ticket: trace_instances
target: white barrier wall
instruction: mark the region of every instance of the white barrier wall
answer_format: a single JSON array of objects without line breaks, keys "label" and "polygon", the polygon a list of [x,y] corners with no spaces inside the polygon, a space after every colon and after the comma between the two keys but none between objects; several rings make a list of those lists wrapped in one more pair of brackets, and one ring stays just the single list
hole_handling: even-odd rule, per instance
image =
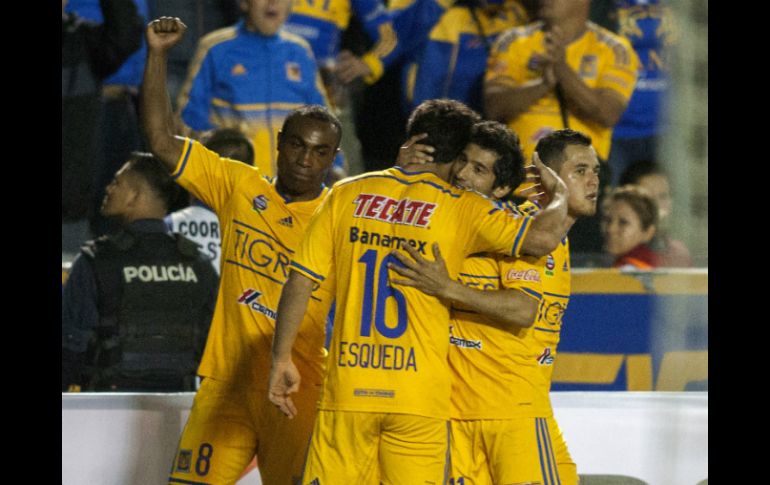
[{"label": "white barrier wall", "polygon": [[612,474],[627,475],[644,480],[650,485],[693,485],[708,477],[708,392],[551,392],[555,416],[563,432],[579,474]]},{"label": "white barrier wall", "polygon": [[[620,392],[554,392],[552,396],[554,410],[580,474],[616,474],[633,476],[653,485],[694,485],[708,476],[708,393]],[[166,483],[178,440],[192,403],[193,393],[161,394],[62,393],[62,485],[149,485]],[[262,485],[256,470],[239,481],[239,485]]]}]

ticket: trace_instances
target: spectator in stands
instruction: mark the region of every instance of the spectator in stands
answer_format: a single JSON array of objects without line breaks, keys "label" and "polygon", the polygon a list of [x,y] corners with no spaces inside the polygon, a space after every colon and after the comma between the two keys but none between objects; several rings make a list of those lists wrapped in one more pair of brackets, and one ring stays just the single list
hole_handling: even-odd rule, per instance
[{"label": "spectator in stands", "polygon": [[62,390],[79,388],[95,391],[195,391],[195,374],[207,336],[218,287],[218,279],[212,265],[200,255],[195,243],[178,234],[173,236],[167,232],[163,219],[177,186],[159,161],[150,154],[135,153],[116,174],[106,193],[101,210],[103,215],[118,218],[124,226],[119,232],[87,242],[74,262],[63,294],[62,313]]},{"label": "spectator in stands", "polygon": [[[194,196],[190,195],[190,206],[170,214],[165,219],[167,226],[171,232],[178,232],[195,242],[204,256],[211,261],[218,274],[220,269],[221,240],[219,219],[214,211]],[[251,141],[240,131],[230,128],[221,128],[208,133],[202,141],[205,146],[223,157],[239,161],[251,166],[254,156],[254,150]]]},{"label": "spectator in stands", "polygon": [[500,33],[510,28],[528,23],[529,18],[525,9],[518,0],[464,0],[457,3],[446,11],[432,30],[422,52],[417,56],[416,71],[413,88],[409,89],[407,95],[413,108],[425,100],[439,98],[449,98],[461,101],[476,111],[482,111],[482,87],[488,56],[492,45]]},{"label": "spectator in stands", "polygon": [[657,233],[649,245],[661,254],[663,261],[663,265],[669,267],[692,267],[692,260],[687,246],[681,241],[673,239],[670,235],[671,223],[672,199],[668,174],[664,171],[658,163],[648,160],[638,160],[630,165],[620,177],[620,185],[634,184],[642,187],[655,199],[659,212],[659,221]]},{"label": "spectator in stands", "polygon": [[655,235],[659,219],[657,203],[644,189],[631,185],[621,187],[611,191],[606,200],[601,226],[605,241],[604,245],[605,251],[615,258],[611,267],[626,269],[648,270],[660,266],[662,262],[661,255],[651,247],[650,243]]},{"label": "spectator in stands", "polygon": [[238,0],[150,0],[153,5],[151,11],[153,17],[168,16],[177,16],[187,19],[189,26],[187,34],[181,43],[169,52],[168,67],[168,89],[174,104],[187,77],[190,64],[194,61],[194,56],[199,40],[207,34],[213,31],[236,23],[242,15]]},{"label": "spectator in stands", "polygon": [[666,131],[666,114],[663,108],[663,99],[668,90],[669,55],[667,50],[676,42],[677,34],[673,14],[670,7],[662,5],[659,0],[614,0],[615,6],[614,12],[618,23],[618,34],[629,40],[640,60],[639,78],[625,112],[613,130],[612,146],[608,161],[611,171],[611,186],[623,185],[620,176],[634,160],[656,158],[660,135]]},{"label": "spectator in stands", "polygon": [[99,0],[105,23],[99,24],[85,21],[76,14],[65,12],[66,0],[62,0],[62,252],[75,252],[87,234],[86,224],[95,182],[95,160],[100,152],[100,102],[102,81],[118,69],[125,60],[141,45],[142,21],[133,2],[129,0]]},{"label": "spectator in stands", "polygon": [[[353,173],[360,173],[363,169],[360,143],[356,134],[353,110],[354,97],[360,93],[360,86],[376,82],[390,64],[396,41],[392,23],[392,13],[386,9],[382,0],[328,0],[323,2],[295,2],[285,26],[286,30],[305,39],[311,46],[319,68],[330,103],[343,126],[343,137],[341,147]],[[357,18],[362,31],[361,46],[356,51],[364,53],[360,56],[355,55],[351,49],[341,50],[343,33],[350,26],[353,15]],[[373,45],[368,49],[362,44],[367,41],[372,41]]]},{"label": "spectator in stands", "polygon": [[[606,162],[609,153],[612,129],[622,114],[634,88],[639,62],[628,40],[588,21],[590,0],[547,0],[542,2],[538,14],[541,21],[513,29],[501,35],[493,47],[485,79],[484,100],[485,112],[489,118],[507,123],[520,137],[525,156],[529,159],[538,140],[550,132],[562,128],[570,128],[590,136],[601,162]],[[578,219],[570,234],[573,252],[599,252],[601,245],[598,216]],[[606,183],[606,177],[601,177],[600,193]]]},{"label": "spectator in stands", "polygon": [[328,105],[315,59],[307,42],[301,38],[282,29],[291,9],[291,0],[241,0],[240,5],[245,17],[233,26],[212,32],[201,39],[178,102],[182,122],[195,133],[219,127],[238,128],[253,140],[255,154],[255,164],[265,176],[275,175],[277,153],[276,146],[279,131],[289,112],[305,104]]}]

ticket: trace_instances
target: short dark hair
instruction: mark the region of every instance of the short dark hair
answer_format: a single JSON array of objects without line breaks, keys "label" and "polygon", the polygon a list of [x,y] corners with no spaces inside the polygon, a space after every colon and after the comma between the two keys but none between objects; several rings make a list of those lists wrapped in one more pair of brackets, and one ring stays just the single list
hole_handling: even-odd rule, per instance
[{"label": "short dark hair", "polygon": [[128,159],[129,166],[128,170],[146,181],[151,190],[164,205],[168,209],[176,198],[179,188],[172,178],[164,164],[152,154],[136,151],[131,153]]},{"label": "short dark hair", "polygon": [[282,125],[281,132],[284,133],[287,131],[287,127],[295,120],[299,118],[308,118],[323,122],[325,122],[333,125],[338,135],[337,143],[335,149],[339,147],[342,135],[342,125],[338,118],[325,107],[320,105],[305,105],[292,111],[287,117]]},{"label": "short dark hair", "polygon": [[432,155],[435,163],[445,164],[454,161],[464,149],[467,144],[473,124],[481,120],[480,115],[459,101],[447,99],[432,99],[424,102],[417,106],[411,114],[407,123],[407,138],[422,133],[428,134],[427,138],[419,142],[433,146],[435,150]]},{"label": "short dark hair", "polygon": [[605,206],[613,202],[622,201],[628,204],[640,219],[641,224],[643,231],[653,225],[657,227],[659,220],[659,213],[657,204],[655,200],[646,190],[639,186],[635,185],[625,185],[612,190],[607,197],[604,203]]},{"label": "short dark hair", "polygon": [[495,152],[498,156],[493,166],[493,170],[495,177],[493,188],[507,186],[514,189],[522,183],[525,175],[524,166],[524,159],[518,136],[504,124],[494,121],[482,121],[473,125],[468,143],[473,143],[486,150]]},{"label": "short dark hair", "polygon": [[220,128],[210,132],[200,141],[209,149],[220,154],[235,149],[241,148],[240,152],[243,156],[237,156],[231,158],[240,161],[249,165],[253,165],[255,151],[253,144],[245,134],[236,128]]},{"label": "short dark hair", "polygon": [[540,139],[537,143],[535,150],[544,164],[558,173],[564,161],[564,151],[569,145],[591,146],[592,141],[591,137],[580,132],[570,129],[560,129],[552,132]]},{"label": "short dark hair", "polygon": [[640,179],[649,175],[661,175],[668,178],[668,174],[663,170],[657,162],[650,160],[638,160],[635,161],[625,169],[620,178],[620,185],[638,184]]}]

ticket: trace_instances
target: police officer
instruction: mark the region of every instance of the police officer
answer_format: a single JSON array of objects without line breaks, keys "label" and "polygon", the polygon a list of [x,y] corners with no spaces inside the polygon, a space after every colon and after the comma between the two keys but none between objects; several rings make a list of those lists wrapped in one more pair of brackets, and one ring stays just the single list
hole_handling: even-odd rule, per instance
[{"label": "police officer", "polygon": [[101,208],[101,215],[117,218],[123,225],[118,232],[86,243],[75,260],[63,294],[62,313],[62,390],[125,391],[195,391],[195,373],[205,344],[216,297],[218,278],[210,262],[201,256],[195,243],[178,234],[168,234],[163,219],[177,188],[167,171],[153,155],[134,152],[107,188]]}]

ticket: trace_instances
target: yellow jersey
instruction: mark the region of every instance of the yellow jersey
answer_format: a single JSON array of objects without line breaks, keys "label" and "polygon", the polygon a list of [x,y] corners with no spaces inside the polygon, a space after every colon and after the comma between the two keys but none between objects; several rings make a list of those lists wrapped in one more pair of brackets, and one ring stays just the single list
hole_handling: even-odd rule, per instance
[{"label": "yellow jersey", "polygon": [[318,282],[336,277],[336,311],[326,374],[319,409],[330,410],[401,413],[445,419],[449,417],[450,377],[447,363],[449,310],[446,304],[413,288],[389,284],[389,279],[398,275],[388,270],[388,264],[399,264],[391,253],[409,243],[430,259],[432,243],[438,242],[450,274],[456,276],[465,257],[476,252],[504,253],[517,256],[531,224],[531,217],[507,213],[501,206],[478,194],[455,188],[430,172],[411,172],[395,167],[383,171],[366,173],[337,183],[314,216],[291,264],[293,269]]},{"label": "yellow jersey", "polygon": [[[529,417],[551,417],[552,413],[549,395],[554,360],[560,336],[561,323],[570,295],[570,272],[569,245],[566,237],[553,252],[541,258],[523,256],[518,258],[485,255],[468,258],[464,263],[459,279],[463,284],[485,290],[517,289],[539,300],[535,321],[531,327],[509,332],[490,326],[486,317],[459,307],[452,308],[449,362],[452,373],[452,418],[464,420],[483,419],[509,419]],[[537,209],[532,203],[526,203],[518,209],[523,213],[530,214]]]},{"label": "yellow jersey", "polygon": [[[639,60],[628,40],[609,31],[591,22],[587,22],[587,29],[580,37],[567,45],[565,55],[567,63],[590,88],[610,89],[619,94],[627,103],[634,89],[639,69]],[[514,28],[500,35],[494,45],[490,54],[485,80],[499,82],[516,88],[541,79],[544,73],[536,57],[545,54],[543,22],[536,22],[526,26]],[[528,107],[525,112],[508,121],[508,126],[518,134],[526,160],[530,159],[538,140],[553,131],[564,128],[555,90]],[[569,128],[582,132],[590,136],[599,157],[605,161],[609,155],[612,129],[577,117],[570,112],[568,116]]]},{"label": "yellow jersey", "polygon": [[[455,304],[452,309],[450,325],[450,345],[448,361],[452,372],[451,415],[452,419],[504,419],[516,417],[541,416],[548,410],[547,401],[548,388],[535,358],[536,350],[534,343],[525,337],[532,329],[526,328],[509,331],[494,327],[487,317]],[[467,258],[458,279],[467,286],[487,291],[496,291],[502,289],[516,289],[540,302],[542,298],[542,271],[537,266],[537,258],[517,258],[484,255]],[[539,394],[545,387],[545,398]]]},{"label": "yellow jersey", "polygon": [[[222,246],[220,288],[205,351],[198,371],[200,375],[222,380],[246,380],[246,384],[266,391],[271,365],[271,347],[279,298],[289,271],[289,264],[313,213],[329,190],[324,188],[314,200],[288,203],[277,190],[274,181],[262,176],[257,168],[221,157],[194,140],[186,139],[182,154],[173,175],[177,182],[213,209],[220,219]],[[333,296],[333,281],[328,281],[314,290],[306,317],[302,323],[293,357],[306,369],[305,382],[320,384],[323,371],[325,351],[324,347],[325,321]]]}]

